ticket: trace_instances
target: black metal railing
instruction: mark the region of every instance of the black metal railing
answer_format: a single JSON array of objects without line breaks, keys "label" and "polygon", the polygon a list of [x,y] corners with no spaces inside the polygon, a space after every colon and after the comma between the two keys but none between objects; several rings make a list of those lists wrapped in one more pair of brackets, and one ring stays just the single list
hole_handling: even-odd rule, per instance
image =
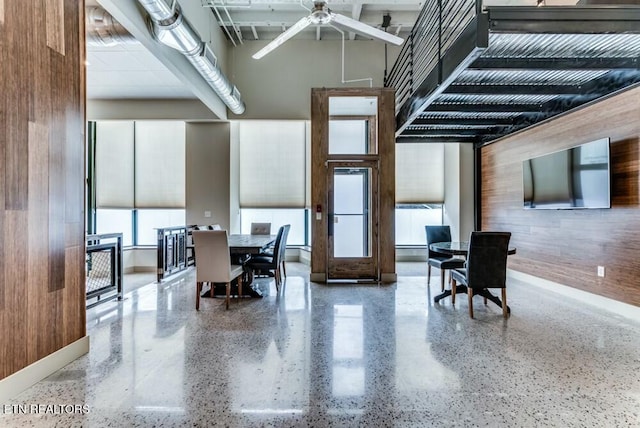
[{"label": "black metal railing", "polygon": [[123,290],[122,233],[111,233],[109,234],[86,235],[86,256],[85,260],[86,268],[86,291],[87,309],[101,303],[114,299],[122,300]]},{"label": "black metal railing", "polygon": [[157,279],[160,283],[164,277],[177,273],[194,264],[193,246],[191,242],[191,226],[180,226],[176,227],[157,228]]},{"label": "black metal railing", "polygon": [[[385,87],[396,88],[396,114],[411,97],[423,81],[436,69],[442,70],[442,58],[445,52],[450,49],[455,41],[463,32],[466,27],[476,16],[482,0],[440,0],[436,2],[426,2],[418,17],[411,33],[405,42],[396,61],[390,71],[385,82]],[[441,72],[438,81],[442,82]]]}]

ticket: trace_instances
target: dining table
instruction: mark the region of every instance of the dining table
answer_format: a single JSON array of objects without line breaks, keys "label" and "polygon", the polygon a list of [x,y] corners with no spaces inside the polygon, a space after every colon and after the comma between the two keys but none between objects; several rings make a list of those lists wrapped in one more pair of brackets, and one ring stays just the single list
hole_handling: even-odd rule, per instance
[{"label": "dining table", "polygon": [[[238,234],[230,234],[228,237],[229,250],[232,264],[244,266],[244,273],[242,277],[243,283],[243,295],[247,296],[261,298],[263,296],[261,292],[252,286],[253,280],[253,273],[246,263],[252,255],[258,254],[272,245],[276,239],[276,235]],[[222,296],[226,295],[226,288],[223,284],[212,287],[213,292],[213,296]],[[201,297],[211,297],[211,293],[208,289]],[[237,285],[232,283],[232,294],[237,292]]]},{"label": "dining table", "polygon": [[[460,256],[466,259],[468,255],[469,241],[452,241],[450,242],[443,242],[433,243],[429,245],[429,250],[452,256]],[[479,295],[493,302],[502,308],[502,302],[499,298],[488,291],[488,289],[484,289],[479,291],[474,290],[474,296]],[[451,296],[452,292],[452,289],[448,289],[433,298],[435,303],[446,297]],[[456,293],[467,293],[467,286],[461,285],[456,285]],[[516,254],[516,248],[512,246],[508,246],[508,255]],[[507,312],[510,312],[510,308],[507,305]]]}]

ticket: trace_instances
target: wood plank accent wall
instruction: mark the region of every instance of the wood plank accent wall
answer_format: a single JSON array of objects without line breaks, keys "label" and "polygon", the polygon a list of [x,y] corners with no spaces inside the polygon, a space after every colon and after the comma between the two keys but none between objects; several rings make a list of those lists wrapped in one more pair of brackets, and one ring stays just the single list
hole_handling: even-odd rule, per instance
[{"label": "wood plank accent wall", "polygon": [[85,112],[84,87],[84,2],[76,0],[48,0],[44,1],[0,0],[0,107],[0,331],[0,380],[85,336],[84,217],[84,134]]},{"label": "wood plank accent wall", "polygon": [[[636,87],[589,106],[497,142],[481,149],[482,190],[481,195],[482,230],[503,230],[512,232],[512,244],[517,247],[518,255],[509,258],[509,268],[640,307],[640,184],[640,87]],[[580,210],[523,210],[522,205],[522,160],[599,139],[610,137],[612,204],[612,209]],[[597,277],[597,265],[605,266],[605,278]]]}]

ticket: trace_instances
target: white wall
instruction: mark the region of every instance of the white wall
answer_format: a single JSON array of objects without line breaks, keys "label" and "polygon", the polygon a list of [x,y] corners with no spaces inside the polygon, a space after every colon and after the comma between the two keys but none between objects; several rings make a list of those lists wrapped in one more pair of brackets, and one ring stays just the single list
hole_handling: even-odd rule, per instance
[{"label": "white wall", "polygon": [[471,144],[457,143],[448,143],[444,145],[445,150],[444,155],[445,168],[444,172],[445,192],[445,199],[443,215],[443,223],[451,226],[452,241],[467,240],[470,233],[474,228],[474,167],[473,148]]},{"label": "white wall", "polygon": [[[205,225],[217,223],[227,230],[230,226],[230,126],[229,122],[211,123],[192,123],[186,124],[186,160],[187,164],[186,177],[186,223]],[[211,216],[206,218],[205,212],[209,212]]]},{"label": "white wall", "polygon": [[[310,97],[311,87],[368,87],[368,82],[342,84],[342,45],[340,40],[303,40],[292,39],[258,61],[250,57],[265,45],[266,41],[246,41],[241,45],[230,50],[231,76],[241,92],[246,105],[246,111],[242,116],[234,116],[239,119],[310,119]],[[374,87],[383,87],[384,67],[384,43],[373,41],[359,41],[345,41],[345,80],[372,77]],[[388,46],[388,68],[391,68],[399,51],[398,47]]]}]

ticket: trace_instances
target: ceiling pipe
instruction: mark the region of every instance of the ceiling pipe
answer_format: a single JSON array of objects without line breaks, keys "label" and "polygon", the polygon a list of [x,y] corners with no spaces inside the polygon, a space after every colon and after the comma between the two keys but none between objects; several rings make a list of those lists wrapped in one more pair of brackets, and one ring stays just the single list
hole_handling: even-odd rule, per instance
[{"label": "ceiling pipe", "polygon": [[85,14],[86,26],[86,41],[89,46],[106,47],[122,44],[135,44],[139,43],[127,30],[104,9],[100,7],[88,7]]},{"label": "ceiling pipe", "polygon": [[152,33],[158,41],[181,52],[204,78],[233,113],[242,114],[246,109],[240,93],[236,87],[232,85],[217,65],[217,58],[209,46],[201,40],[199,36],[182,14],[175,0],[137,0],[150,16]]}]

